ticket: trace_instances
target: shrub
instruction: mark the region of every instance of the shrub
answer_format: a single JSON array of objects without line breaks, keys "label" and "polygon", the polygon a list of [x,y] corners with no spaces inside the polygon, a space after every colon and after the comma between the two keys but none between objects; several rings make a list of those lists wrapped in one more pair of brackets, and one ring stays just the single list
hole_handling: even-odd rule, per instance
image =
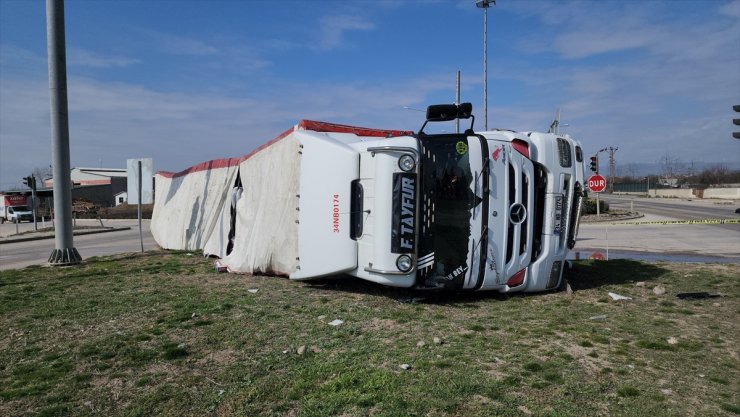
[{"label": "shrub", "polygon": [[[583,205],[583,214],[596,214],[596,199],[586,198],[585,197]],[[600,200],[599,203],[600,208],[600,212],[604,213],[609,211],[609,205],[606,201]]]}]

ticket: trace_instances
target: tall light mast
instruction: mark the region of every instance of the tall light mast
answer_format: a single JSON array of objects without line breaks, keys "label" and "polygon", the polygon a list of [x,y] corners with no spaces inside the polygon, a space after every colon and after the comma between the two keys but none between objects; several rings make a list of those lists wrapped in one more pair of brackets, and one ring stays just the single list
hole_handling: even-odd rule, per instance
[{"label": "tall light mast", "polygon": [[496,4],[496,0],[476,0],[476,6],[479,8],[483,8],[484,12],[484,24],[483,47],[483,64],[484,76],[483,80],[484,98],[484,130],[488,131],[488,109],[487,68],[487,26],[488,28],[487,19],[487,11],[490,6]]}]

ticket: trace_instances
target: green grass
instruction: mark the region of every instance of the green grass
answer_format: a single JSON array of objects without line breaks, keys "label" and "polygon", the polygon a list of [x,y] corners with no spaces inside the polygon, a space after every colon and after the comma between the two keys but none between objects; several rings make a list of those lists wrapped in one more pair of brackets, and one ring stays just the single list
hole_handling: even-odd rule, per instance
[{"label": "green grass", "polygon": [[[109,415],[376,416],[477,416],[500,415],[589,416],[600,415],[733,416],[740,410],[737,357],[740,265],[653,264],[627,261],[579,262],[570,280],[575,294],[549,293],[523,296],[488,293],[421,293],[382,287],[349,278],[305,283],[279,278],[214,273],[210,260],[185,252],[149,252],[144,254],[88,259],[81,266],[57,268],[33,267],[0,273],[0,415]],[[687,301],[652,294],[652,285],[664,285],[670,294],[703,290],[708,281],[722,299]],[[633,297],[629,302],[613,302],[605,294],[610,291]],[[326,324],[336,318],[346,321],[336,328]],[[637,281],[649,282],[645,287],[635,287]]]}]

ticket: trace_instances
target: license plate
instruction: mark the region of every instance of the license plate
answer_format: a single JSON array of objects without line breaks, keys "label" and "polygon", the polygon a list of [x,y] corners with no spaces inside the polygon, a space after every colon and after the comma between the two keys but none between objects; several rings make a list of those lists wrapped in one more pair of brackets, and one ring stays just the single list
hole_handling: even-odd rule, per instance
[{"label": "license plate", "polygon": [[557,196],[555,202],[555,214],[554,229],[554,233],[560,234],[562,230],[562,223],[563,201],[563,196]]}]

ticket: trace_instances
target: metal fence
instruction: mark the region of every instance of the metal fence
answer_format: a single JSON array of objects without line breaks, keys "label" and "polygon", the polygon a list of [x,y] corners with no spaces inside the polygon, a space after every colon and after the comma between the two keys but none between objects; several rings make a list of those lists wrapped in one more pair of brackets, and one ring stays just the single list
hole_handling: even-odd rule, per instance
[{"label": "metal fence", "polygon": [[613,192],[636,192],[647,193],[647,184],[644,182],[640,183],[613,183]]}]

